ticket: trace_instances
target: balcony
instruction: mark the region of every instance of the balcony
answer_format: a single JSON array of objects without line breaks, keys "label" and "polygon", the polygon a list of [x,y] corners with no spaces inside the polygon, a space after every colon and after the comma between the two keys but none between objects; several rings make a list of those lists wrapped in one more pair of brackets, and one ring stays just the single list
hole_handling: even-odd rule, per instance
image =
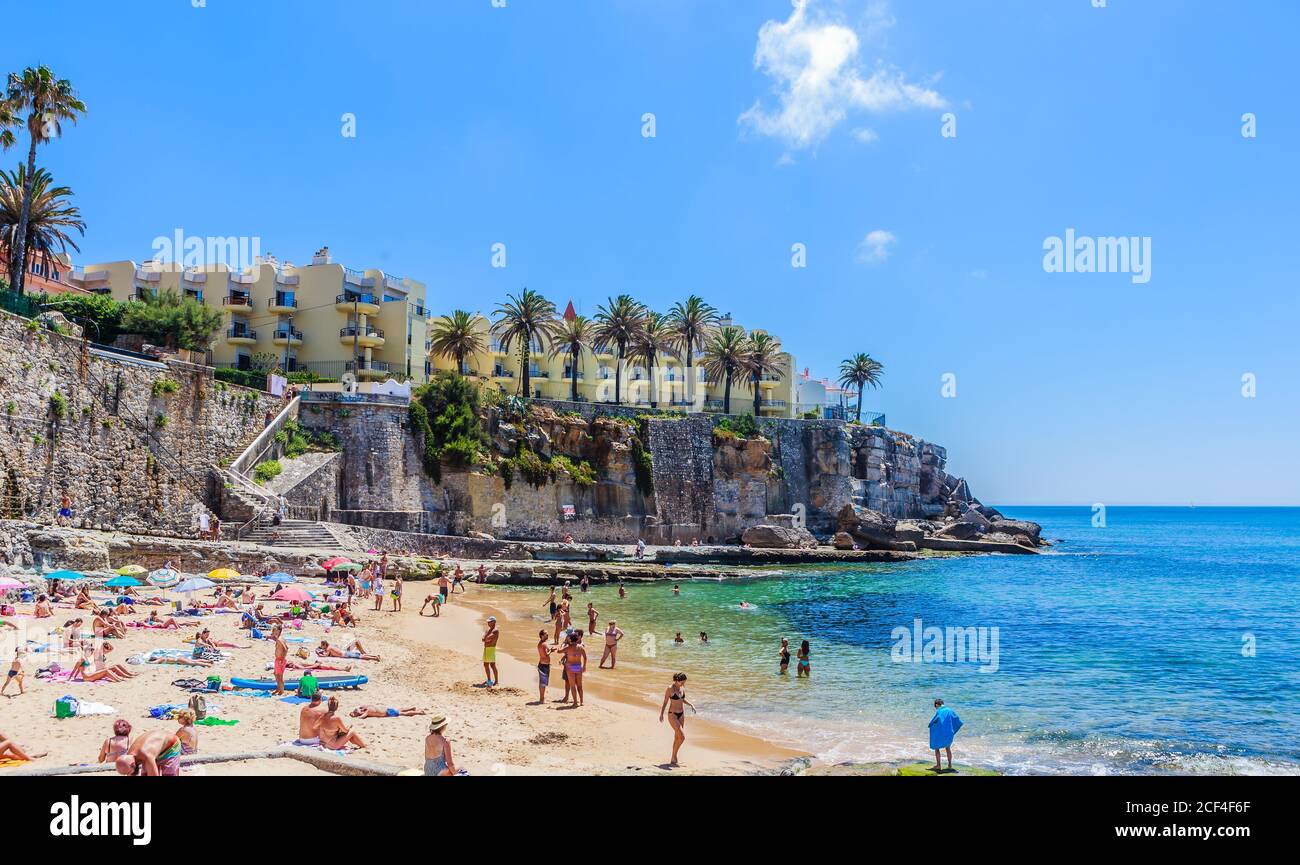
[{"label": "balcony", "polygon": [[268,302],[267,307],[269,312],[276,313],[291,313],[295,311],[298,305],[296,298],[293,293],[287,293],[277,292]]},{"label": "balcony", "polygon": [[384,286],[390,288],[401,290],[405,290],[405,278],[393,275],[384,274]]},{"label": "balcony", "polygon": [[135,272],[135,278],[140,281],[152,283],[159,283],[162,275],[160,270],[141,268],[137,268]]},{"label": "balcony", "polygon": [[348,268],[344,268],[344,281],[349,284],[357,286],[361,288],[373,288],[376,280],[372,277],[365,276],[363,272]]},{"label": "balcony", "polygon": [[358,362],[351,361],[345,362],[345,371],[355,371],[358,378],[384,378],[389,376],[391,369],[389,363],[384,361],[362,360]]},{"label": "balcony", "polygon": [[206,284],[208,277],[208,273],[198,270],[188,270],[183,273],[182,278],[183,282],[198,285]]},{"label": "balcony", "polygon": [[293,345],[291,346],[301,345],[303,341],[303,333],[291,327],[279,327],[273,333],[273,341],[275,345],[280,346]]},{"label": "balcony", "polygon": [[300,280],[298,274],[289,274],[282,271],[277,273],[276,280],[277,284],[288,286],[297,286]]},{"label": "balcony", "polygon": [[232,312],[253,313],[253,308],[252,297],[248,294],[236,293],[232,293],[224,297],[222,303],[224,308]]},{"label": "balcony", "polygon": [[237,273],[233,272],[229,274],[229,283],[233,285],[252,285],[255,281],[255,275],[252,273]]},{"label": "balcony", "polygon": [[499,367],[494,369],[492,374],[493,378],[511,379],[515,378],[515,373],[511,370]]},{"label": "balcony", "polygon": [[783,411],[787,406],[787,401],[783,400],[764,400],[761,405],[761,410],[765,411],[772,410],[779,410]]},{"label": "balcony", "polygon": [[380,347],[384,345],[385,335],[383,330],[369,327],[359,327],[354,324],[340,329],[340,341],[347,344],[355,343],[365,347]]},{"label": "balcony", "polygon": [[240,345],[251,345],[256,343],[257,339],[257,332],[244,326],[232,326],[226,330],[226,339],[228,343]]},{"label": "balcony", "polygon": [[336,309],[341,312],[352,312],[357,314],[376,315],[380,312],[380,299],[373,294],[363,293],[346,292],[336,297]]}]

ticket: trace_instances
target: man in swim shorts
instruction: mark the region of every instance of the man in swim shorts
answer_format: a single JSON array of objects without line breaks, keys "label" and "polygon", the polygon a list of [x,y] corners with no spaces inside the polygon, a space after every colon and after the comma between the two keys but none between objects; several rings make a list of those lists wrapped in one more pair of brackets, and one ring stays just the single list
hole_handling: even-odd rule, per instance
[{"label": "man in swim shorts", "polygon": [[427,714],[426,712],[415,707],[403,708],[397,708],[368,705],[362,705],[348,713],[351,717],[360,718],[392,718]]},{"label": "man in swim shorts", "polygon": [[551,648],[548,644],[550,634],[543,628],[539,633],[539,641],[537,648],[539,655],[539,660],[537,665],[539,680],[539,704],[545,704],[545,694],[548,686],[551,667]]},{"label": "man in swim shorts", "polygon": [[487,621],[487,630],[482,638],[483,648],[483,663],[486,679],[483,685],[487,687],[492,687],[498,682],[498,675],[496,661],[496,649],[500,634],[497,628],[497,622],[495,616],[488,616]]},{"label": "man in swim shorts", "polygon": [[320,745],[320,729],[322,721],[327,711],[327,706],[322,703],[321,693],[318,689],[312,696],[309,704],[304,706],[300,711],[298,739],[293,744],[304,745]]},{"label": "man in swim shorts", "polygon": [[271,693],[277,696],[283,696],[286,692],[284,686],[284,677],[287,664],[288,644],[282,637],[282,627],[279,623],[272,628],[272,636],[275,642],[274,655],[274,674],[276,682],[276,690]]}]

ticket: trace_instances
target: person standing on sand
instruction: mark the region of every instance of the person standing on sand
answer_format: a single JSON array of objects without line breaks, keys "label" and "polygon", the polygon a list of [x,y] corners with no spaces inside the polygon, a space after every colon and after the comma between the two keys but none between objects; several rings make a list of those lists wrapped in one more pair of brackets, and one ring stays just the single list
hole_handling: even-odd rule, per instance
[{"label": "person standing on sand", "polygon": [[464,570],[458,562],[454,570],[451,591],[454,593],[459,586],[461,593],[467,592],[464,585]]},{"label": "person standing on sand", "polygon": [[447,602],[450,583],[446,574],[446,571],[440,568],[439,572],[438,587],[443,603]]},{"label": "person standing on sand", "polygon": [[322,702],[321,693],[318,689],[312,696],[309,704],[300,709],[298,737],[294,744],[307,746],[320,744],[321,724],[329,708]]},{"label": "person standing on sand", "polygon": [[288,645],[282,636],[282,625],[277,624],[272,627],[272,637],[274,641],[274,675],[276,683],[276,689],[272,694],[276,696],[283,696],[286,692],[284,686],[284,677],[287,664]]},{"label": "person standing on sand", "polygon": [[403,582],[401,576],[399,575],[394,577],[392,593],[392,600],[393,612],[400,612],[402,607],[402,600]]},{"label": "person standing on sand", "polygon": [[678,760],[679,749],[686,739],[684,731],[684,715],[685,707],[690,707],[694,714],[696,709],[686,696],[684,685],[688,676],[684,673],[676,673],[673,677],[673,683],[665,692],[660,713],[660,722],[664,722],[666,710],[674,735],[672,754],[669,765],[675,767],[679,765]]},{"label": "person standing on sand", "polygon": [[548,687],[551,667],[551,648],[548,644],[549,633],[543,628],[539,633],[539,642],[537,646],[539,657],[537,668],[539,679],[539,705],[545,705],[545,694]]},{"label": "person standing on sand", "polygon": [[611,620],[604,634],[605,642],[603,653],[599,665],[599,669],[605,669],[605,659],[610,659],[609,669],[614,669],[616,665],[616,655],[618,642],[623,638],[624,632],[616,626],[616,620]]},{"label": "person standing on sand", "polygon": [[0,686],[0,695],[2,695],[9,686],[11,682],[16,682],[19,696],[25,693],[24,682],[24,675],[22,663],[23,657],[26,653],[26,649],[22,647],[15,648],[15,655],[7,674],[4,682]]},{"label": "person standing on sand", "polygon": [[487,619],[487,630],[482,638],[483,648],[483,663],[486,679],[482,686],[491,687],[495,686],[498,680],[498,674],[496,662],[496,649],[500,634],[497,628],[497,619],[491,615]]},{"label": "person standing on sand", "polygon": [[569,634],[567,643],[561,651],[567,676],[568,692],[572,698],[573,707],[582,707],[584,700],[582,678],[587,662],[587,653],[581,642],[581,637],[577,632]]},{"label": "person standing on sand", "polygon": [[599,613],[594,607],[593,603],[589,602],[587,606],[587,614],[589,626],[586,633],[592,634],[596,634],[596,624],[599,617]]},{"label": "person standing on sand", "polygon": [[382,611],[385,590],[384,579],[378,572],[373,572],[372,583],[374,591],[374,611]]},{"label": "person standing on sand", "polygon": [[951,745],[956,734],[964,724],[954,711],[945,707],[942,698],[934,701],[935,712],[929,723],[929,732],[930,746],[934,752],[936,763],[930,770],[937,772],[942,771],[940,760],[940,749],[946,752],[948,771],[953,771]]},{"label": "person standing on sand", "polygon": [[454,762],[450,743],[444,736],[448,722],[445,716],[438,715],[430,720],[429,733],[425,741],[424,758],[424,776],[454,776],[457,772]]}]

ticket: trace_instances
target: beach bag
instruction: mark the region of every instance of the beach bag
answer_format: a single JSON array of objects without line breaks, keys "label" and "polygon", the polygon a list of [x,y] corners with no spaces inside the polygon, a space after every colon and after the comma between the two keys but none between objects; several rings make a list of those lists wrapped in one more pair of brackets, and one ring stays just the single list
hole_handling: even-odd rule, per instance
[{"label": "beach bag", "polygon": [[0,605],[0,615],[13,616],[16,614],[15,607],[10,604]]},{"label": "beach bag", "polygon": [[189,708],[194,712],[196,720],[202,720],[207,717],[206,708],[206,700],[204,696],[200,694],[193,694],[188,701]]},{"label": "beach bag", "polygon": [[60,719],[72,717],[76,716],[79,708],[79,702],[75,697],[69,696],[65,696],[56,700],[55,709],[55,717]]},{"label": "beach bag", "polygon": [[221,687],[221,676],[211,675],[206,678],[207,690],[215,692],[220,691]]}]

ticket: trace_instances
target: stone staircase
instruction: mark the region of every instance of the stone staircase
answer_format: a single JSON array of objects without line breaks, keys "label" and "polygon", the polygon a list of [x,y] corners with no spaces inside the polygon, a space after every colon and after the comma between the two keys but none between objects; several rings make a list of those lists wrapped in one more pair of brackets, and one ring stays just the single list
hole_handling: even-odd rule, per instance
[{"label": "stone staircase", "polygon": [[283,520],[279,526],[272,525],[269,519],[260,519],[255,523],[244,528],[239,537],[241,541],[268,546],[286,548],[306,548],[342,552],[346,549],[329,525],[324,523],[299,520]]}]

